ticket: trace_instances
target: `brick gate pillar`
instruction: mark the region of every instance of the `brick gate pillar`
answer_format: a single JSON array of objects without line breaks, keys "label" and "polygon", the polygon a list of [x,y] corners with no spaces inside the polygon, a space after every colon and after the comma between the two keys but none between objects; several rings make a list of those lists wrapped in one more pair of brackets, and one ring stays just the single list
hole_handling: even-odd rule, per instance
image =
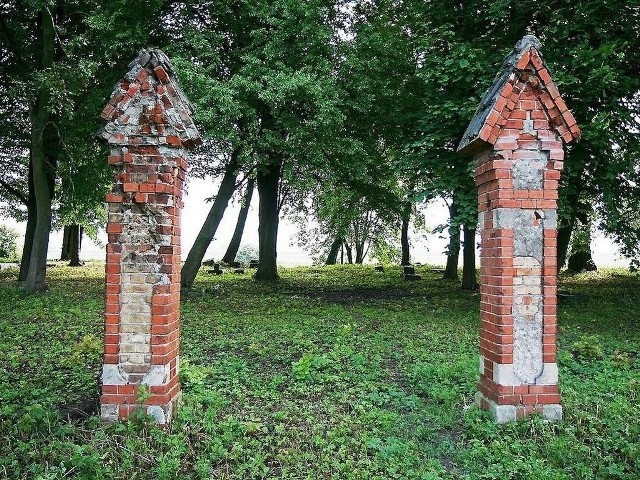
[{"label": "brick gate pillar", "polygon": [[106,422],[126,418],[139,404],[141,384],[147,385],[150,396],[144,403],[147,413],[155,417],[158,423],[169,423],[180,394],[179,371],[180,245],[180,216],[188,150],[201,141],[191,118],[192,107],[180,89],[168,58],[158,49],[143,49],[131,64],[123,80],[116,85],[111,99],[101,115],[107,123],[97,136],[106,141],[111,149],[108,161],[115,171],[115,185],[106,198],[108,204],[104,357],[102,376],[101,416]]},{"label": "brick gate pillar", "polygon": [[483,98],[458,148],[462,153],[473,153],[479,204],[479,220],[481,231],[481,313],[479,406],[490,411],[496,422],[507,422],[537,412],[552,421],[562,417],[558,384],[558,372],[556,360],[557,292],[557,213],[558,183],[563,165],[564,145],[580,137],[580,131],[573,116],[560,96],[541,57],[539,40],[532,36],[525,36],[505,60],[503,68]]}]

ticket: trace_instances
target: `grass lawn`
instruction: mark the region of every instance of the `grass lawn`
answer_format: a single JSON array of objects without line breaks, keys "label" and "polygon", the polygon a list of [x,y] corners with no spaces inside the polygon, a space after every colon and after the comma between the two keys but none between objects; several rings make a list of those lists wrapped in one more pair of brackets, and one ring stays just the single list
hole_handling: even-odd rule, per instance
[{"label": "grass lawn", "polygon": [[565,420],[549,424],[536,417],[499,427],[473,405],[478,366],[479,293],[461,291],[424,267],[416,268],[423,281],[403,282],[399,267],[388,267],[383,274],[359,266],[281,269],[282,280],[274,285],[257,285],[249,275],[199,275],[194,291],[182,301],[182,405],[176,420],[164,431],[142,419],[106,426],[96,417],[102,342],[103,266],[98,263],[75,269],[59,266],[50,268],[50,290],[44,294],[27,296],[14,285],[15,270],[0,271],[0,478],[170,479],[185,478],[242,479],[265,478],[310,479],[640,479],[640,279],[618,270],[561,278],[560,289],[579,294],[559,301],[559,368]]}]

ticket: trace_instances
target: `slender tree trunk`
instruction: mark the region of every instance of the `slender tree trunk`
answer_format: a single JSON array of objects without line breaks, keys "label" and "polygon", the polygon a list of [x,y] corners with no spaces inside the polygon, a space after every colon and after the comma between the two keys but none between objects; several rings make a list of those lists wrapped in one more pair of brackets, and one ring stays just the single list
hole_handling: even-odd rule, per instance
[{"label": "slender tree trunk", "polygon": [[562,212],[561,218],[566,218],[560,224],[558,229],[557,246],[557,266],[558,274],[565,265],[570,244],[572,233],[575,227],[577,215],[580,207],[580,198],[582,190],[582,180],[586,162],[587,152],[583,151],[581,146],[578,142],[572,152],[572,157],[575,161],[570,164],[565,164],[567,167],[563,173],[563,178],[567,180],[560,193],[565,198],[564,205],[568,211]]},{"label": "slender tree trunk", "polygon": [[24,286],[28,292],[46,291],[46,267],[52,212],[51,208],[52,204],[51,199],[52,194],[50,190],[49,173],[50,166],[44,151],[43,131],[45,127],[42,121],[46,114],[42,115],[36,112],[34,116],[31,147],[32,151],[34,188],[37,212],[28,271]]},{"label": "slender tree trunk", "polygon": [[248,181],[234,232],[232,238],[224,255],[222,261],[228,264],[235,261],[236,256],[240,246],[247,218],[254,189],[254,179],[252,178],[248,180]]},{"label": "slender tree trunk", "polygon": [[411,211],[412,205],[408,202],[404,209],[402,217],[401,236],[401,249],[402,253],[401,258],[401,265],[410,265],[410,246],[408,234],[409,230]]},{"label": "slender tree trunk", "polygon": [[356,255],[355,262],[357,264],[362,264],[364,260],[364,243],[362,242],[358,242],[356,243],[355,244]]},{"label": "slender tree trunk", "polygon": [[459,276],[458,273],[458,269],[460,246],[460,226],[456,224],[457,210],[457,206],[453,201],[449,208],[450,219],[449,236],[449,242],[447,250],[447,259],[445,271],[443,277],[445,279],[458,280]]},{"label": "slender tree trunk", "polygon": [[80,258],[80,254],[81,242],[83,231],[82,226],[75,224],[69,226],[70,233],[69,237],[69,266],[76,267],[81,265]]},{"label": "slender tree trunk", "polygon": [[577,212],[579,205],[579,192],[577,188],[575,189],[571,189],[569,194],[567,195],[566,204],[570,210],[569,218],[558,228],[557,247],[557,263],[558,273],[563,268],[566,262],[572,234],[576,223]]},{"label": "slender tree trunk", "polygon": [[572,218],[568,219],[566,224],[558,228],[557,247],[557,269],[559,273],[566,263],[568,250],[570,244],[570,240],[573,229],[573,226],[575,222],[575,217],[572,216]]},{"label": "slender tree trunk", "polygon": [[331,246],[326,260],[325,265],[335,265],[337,262],[337,256],[341,249],[342,243],[343,242],[341,238],[336,238],[333,242]]},{"label": "slender tree trunk", "polygon": [[347,257],[347,262],[348,264],[352,264],[353,262],[353,255],[352,248],[348,243],[344,242],[344,247]]},{"label": "slender tree trunk", "polygon": [[258,172],[256,181],[259,195],[259,266],[254,276],[257,281],[274,281],[278,279],[277,268],[277,237],[279,221],[278,189],[281,172],[281,162],[277,162],[268,166],[266,171]]},{"label": "slender tree trunk", "polygon": [[[37,98],[30,108],[31,126],[31,159],[33,167],[33,181],[37,212],[36,222],[28,271],[24,286],[25,290],[31,292],[45,291],[46,287],[46,267],[51,221],[52,192],[49,179],[56,176],[52,171],[54,165],[47,158],[45,129],[47,129],[50,118],[48,105],[50,98],[48,91],[43,87],[38,94]],[[40,13],[42,24],[42,69],[52,68],[54,56],[54,31],[53,20],[49,12],[43,8]]]},{"label": "slender tree trunk", "polygon": [[463,227],[463,266],[462,289],[469,290],[475,290],[478,286],[476,278],[475,238],[476,229],[465,225]]},{"label": "slender tree trunk", "polygon": [[215,234],[229,202],[235,190],[236,186],[239,150],[235,150],[232,154],[231,158],[225,169],[224,175],[218,192],[211,208],[201,228],[181,270],[181,285],[184,290],[188,290],[192,286],[205,254]]},{"label": "slender tree trunk", "polygon": [[26,280],[29,267],[35,230],[37,215],[37,209],[33,181],[32,163],[30,159],[28,178],[28,201],[26,206],[27,208],[27,222],[20,266],[18,281],[23,282]]},{"label": "slender tree trunk", "polygon": [[71,232],[72,226],[66,224],[63,228],[63,235],[62,246],[61,250],[60,261],[69,261],[71,258],[70,246],[71,240]]}]

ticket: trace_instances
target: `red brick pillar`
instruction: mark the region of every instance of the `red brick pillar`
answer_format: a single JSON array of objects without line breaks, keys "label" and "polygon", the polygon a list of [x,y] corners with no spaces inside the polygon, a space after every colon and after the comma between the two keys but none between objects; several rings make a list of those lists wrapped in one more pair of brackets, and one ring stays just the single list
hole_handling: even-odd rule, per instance
[{"label": "red brick pillar", "polygon": [[459,151],[474,154],[476,183],[478,187],[481,236],[481,316],[479,406],[490,411],[496,422],[508,422],[536,412],[551,420],[561,419],[562,413],[558,384],[558,372],[556,360],[557,294],[557,211],[558,183],[563,165],[564,145],[579,137],[580,131],[553,82],[539,52],[540,44],[534,36],[525,36],[506,59],[503,68],[484,97],[459,146]]},{"label": "red brick pillar", "polygon": [[102,118],[108,122],[97,135],[108,143],[111,150],[108,162],[115,170],[115,185],[106,198],[108,204],[104,359],[102,379],[101,416],[106,422],[126,418],[133,410],[139,408],[140,386],[146,385],[151,396],[144,403],[147,412],[162,424],[170,421],[180,394],[179,376],[180,238],[180,216],[188,150],[201,141],[191,118],[192,108],[178,85],[167,57],[158,48],[140,51],[122,81],[116,85],[111,100],[102,113]]}]

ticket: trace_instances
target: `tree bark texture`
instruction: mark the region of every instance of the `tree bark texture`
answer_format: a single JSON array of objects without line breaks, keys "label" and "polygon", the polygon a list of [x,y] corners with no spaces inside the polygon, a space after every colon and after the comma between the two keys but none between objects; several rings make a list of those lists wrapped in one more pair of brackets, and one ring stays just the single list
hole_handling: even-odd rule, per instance
[{"label": "tree bark texture", "polygon": [[445,270],[443,277],[445,279],[458,280],[459,277],[458,273],[458,269],[460,246],[460,227],[456,224],[457,209],[457,205],[453,202],[449,207],[450,220],[449,235],[449,242],[447,250],[447,260]]},{"label": "tree bark texture", "polygon": [[69,266],[76,267],[81,266],[80,255],[81,244],[83,232],[83,228],[79,224],[69,225],[69,245],[68,249],[69,257]]},{"label": "tree bark texture", "polygon": [[[33,169],[33,182],[37,213],[28,272],[24,285],[25,290],[29,292],[38,292],[46,289],[46,265],[52,214],[51,209],[53,191],[50,179],[55,176],[53,162],[47,158],[46,142],[47,138],[46,131],[50,118],[48,107],[50,96],[45,87],[42,87],[30,108],[31,128],[31,158]],[[53,20],[47,9],[43,8],[40,13],[42,28],[42,68],[46,70],[52,67],[53,63],[55,42]]]},{"label": "tree bark texture", "polygon": [[190,289],[194,281],[207,249],[212,241],[226,209],[229,202],[235,190],[236,186],[238,162],[237,157],[239,152],[232,153],[232,157],[226,167],[220,187],[212,206],[198,234],[181,270],[181,287],[186,290]]},{"label": "tree bark texture", "polygon": [[342,246],[342,242],[343,242],[342,238],[336,238],[331,245],[326,261],[325,260],[325,265],[335,265],[337,262],[337,258]]},{"label": "tree bark texture", "polygon": [[579,206],[579,193],[577,189],[573,189],[567,196],[566,202],[570,209],[570,218],[558,228],[557,247],[557,265],[558,273],[563,268],[566,262],[572,234],[576,223],[578,204]]},{"label": "tree bark texture", "polygon": [[353,255],[352,248],[348,243],[344,242],[344,247],[347,258],[347,263],[349,264],[353,264]]},{"label": "tree bark texture", "polygon": [[576,222],[571,240],[571,246],[567,269],[572,272],[596,271],[597,267],[592,257],[591,248],[591,221],[587,219],[586,223]]},{"label": "tree bark texture", "polygon": [[562,173],[567,182],[560,195],[564,193],[565,199],[564,206],[568,209],[569,218],[560,224],[558,229],[557,246],[557,267],[558,273],[565,265],[573,231],[576,225],[576,222],[580,208],[580,201],[581,193],[583,189],[582,180],[584,169],[584,162],[580,160],[586,157],[586,153],[582,151],[578,143],[572,153],[572,158],[577,160]]},{"label": "tree bark texture", "polygon": [[70,248],[71,238],[71,226],[66,224],[63,228],[63,235],[61,253],[60,257],[60,261],[69,261],[71,257]]},{"label": "tree bark texture", "polygon": [[408,235],[410,222],[411,210],[412,205],[408,203],[403,210],[401,230],[401,265],[410,265],[410,246],[409,239]]},{"label": "tree bark texture", "polygon": [[478,288],[478,284],[476,278],[476,274],[475,237],[476,229],[465,225],[463,227],[463,264],[462,289],[467,290],[474,290]]},{"label": "tree bark texture", "polygon": [[278,279],[277,268],[277,238],[279,222],[279,213],[278,190],[281,173],[281,162],[277,162],[267,166],[265,170],[258,172],[256,181],[259,194],[259,265],[254,277],[257,281],[274,281]]},{"label": "tree bark texture", "polygon": [[37,209],[34,190],[32,164],[30,159],[28,178],[28,200],[26,205],[27,209],[27,222],[19,273],[18,281],[23,282],[26,280],[29,267],[35,230],[37,215]]},{"label": "tree bark texture", "polygon": [[569,256],[567,269],[571,272],[575,272],[596,271],[597,267],[593,260],[592,255],[590,251],[582,251],[573,253]]},{"label": "tree bark texture", "polygon": [[356,242],[355,245],[356,254],[355,263],[359,265],[363,263],[364,259],[364,242]]},{"label": "tree bark texture", "polygon": [[234,262],[241,243],[242,238],[247,218],[254,189],[255,180],[252,178],[248,180],[241,207],[233,235],[226,251],[222,259],[223,262],[229,263]]}]

